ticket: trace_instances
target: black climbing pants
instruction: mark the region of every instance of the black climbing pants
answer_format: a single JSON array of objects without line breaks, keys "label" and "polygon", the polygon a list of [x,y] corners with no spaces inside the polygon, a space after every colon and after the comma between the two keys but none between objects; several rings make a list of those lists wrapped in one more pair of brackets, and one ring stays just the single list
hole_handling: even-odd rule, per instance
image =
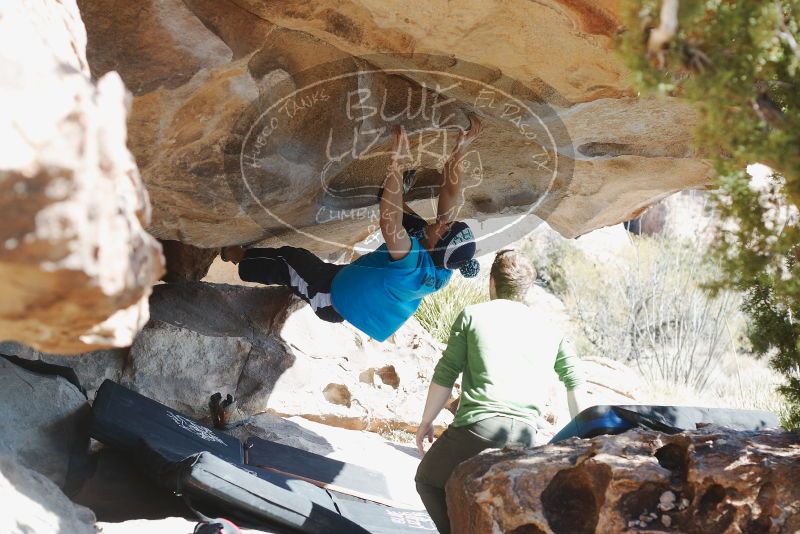
[{"label": "black climbing pants", "polygon": [[287,287],[295,294],[307,302],[319,318],[328,322],[340,322],[344,320],[332,305],[330,290],[334,277],[344,266],[325,262],[312,253],[304,249],[286,246],[279,248],[249,248],[238,265],[239,276],[244,281],[261,283],[267,285],[282,285]]},{"label": "black climbing pants", "polygon": [[525,447],[531,447],[535,442],[536,428],[520,421],[503,416],[494,416],[463,427],[449,426],[441,436],[435,440],[420,462],[415,478],[417,491],[424,505],[440,534],[450,534],[451,530],[447,509],[445,486],[456,467],[462,462],[489,448],[500,448],[513,445]]}]

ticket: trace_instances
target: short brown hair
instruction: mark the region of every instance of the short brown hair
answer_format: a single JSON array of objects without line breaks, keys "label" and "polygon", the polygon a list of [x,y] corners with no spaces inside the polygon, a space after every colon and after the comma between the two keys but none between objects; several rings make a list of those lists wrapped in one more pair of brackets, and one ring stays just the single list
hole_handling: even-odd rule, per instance
[{"label": "short brown hair", "polygon": [[501,250],[497,254],[491,268],[491,277],[494,281],[496,294],[498,298],[522,301],[536,278],[536,270],[528,259],[522,254],[514,250]]}]

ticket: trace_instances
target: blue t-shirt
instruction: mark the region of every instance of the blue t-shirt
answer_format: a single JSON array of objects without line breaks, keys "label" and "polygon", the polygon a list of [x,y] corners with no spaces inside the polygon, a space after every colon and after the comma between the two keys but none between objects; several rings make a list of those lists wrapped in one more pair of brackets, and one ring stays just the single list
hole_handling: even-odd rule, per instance
[{"label": "blue t-shirt", "polygon": [[429,253],[421,245],[418,239],[411,237],[411,251],[401,260],[392,260],[385,244],[341,269],[336,275],[331,286],[331,296],[334,307],[344,319],[371,337],[381,342],[385,340],[400,328],[417,309],[423,297],[440,289],[446,285],[453,273],[448,269],[436,267]]}]

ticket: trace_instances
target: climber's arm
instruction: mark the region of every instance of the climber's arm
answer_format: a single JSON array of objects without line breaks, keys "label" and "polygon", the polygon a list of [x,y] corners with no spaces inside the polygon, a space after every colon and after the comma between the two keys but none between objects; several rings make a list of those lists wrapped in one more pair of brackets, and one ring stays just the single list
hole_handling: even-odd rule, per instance
[{"label": "climber's arm", "polygon": [[395,127],[394,132],[393,151],[394,155],[389,165],[379,206],[380,210],[380,227],[390,255],[395,261],[406,257],[411,247],[411,240],[402,223],[403,217],[403,191],[402,172],[399,162],[399,155],[403,141],[407,141],[405,134],[400,127]]},{"label": "climber's arm", "polygon": [[416,435],[417,446],[420,454],[424,454],[423,442],[426,436],[429,442],[433,442],[434,435],[433,426],[435,419],[448,402],[457,377],[463,372],[467,364],[468,344],[467,340],[471,326],[471,320],[468,312],[462,311],[452,325],[447,346],[435,368],[421,422]]},{"label": "climber's arm", "polygon": [[571,390],[567,390],[567,403],[570,417],[574,418],[583,410],[591,406],[590,402],[587,398],[584,384]]},{"label": "climber's arm", "polygon": [[443,171],[444,180],[439,192],[437,212],[437,222],[453,222],[458,212],[459,205],[459,200],[461,196],[461,175],[459,165],[458,151],[457,149],[445,164]]},{"label": "climber's arm", "polygon": [[425,454],[423,443],[425,438],[428,438],[429,443],[432,443],[434,439],[434,421],[443,408],[447,405],[451,395],[452,387],[448,388],[432,382],[429,389],[423,414],[416,436],[416,442],[418,450],[421,455]]},{"label": "climber's arm", "polygon": [[437,211],[437,221],[448,223],[454,221],[463,202],[461,163],[469,146],[478,136],[482,130],[482,122],[474,115],[470,115],[470,129],[466,131],[461,131],[458,137],[456,147],[444,167],[443,172],[444,180],[439,192],[439,197]]}]

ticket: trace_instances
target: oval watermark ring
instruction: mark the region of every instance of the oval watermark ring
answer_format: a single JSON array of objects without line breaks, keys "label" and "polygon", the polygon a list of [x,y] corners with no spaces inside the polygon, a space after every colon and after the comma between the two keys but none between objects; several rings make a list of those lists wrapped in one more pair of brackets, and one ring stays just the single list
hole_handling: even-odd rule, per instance
[{"label": "oval watermark ring", "polygon": [[[466,128],[466,112],[473,112],[482,118],[487,128],[499,128],[518,137],[517,145],[532,149],[530,154],[513,153],[524,169],[539,172],[536,187],[524,188],[516,201],[525,208],[515,212],[513,220],[492,231],[475,235],[478,243],[502,234],[532,214],[544,218],[559,201],[550,196],[557,181],[560,189],[571,180],[574,161],[571,141],[556,111],[531,89],[482,66],[461,62],[458,67],[493,78],[492,83],[454,72],[428,68],[404,67],[375,68],[376,55],[321,64],[299,73],[276,75],[275,90],[268,90],[246,110],[237,124],[228,154],[237,158],[226,158],[226,178],[243,212],[264,229],[266,237],[289,231],[329,246],[363,251],[350,243],[342,243],[319,231],[325,224],[367,219],[374,225],[377,219],[377,191],[385,175],[391,126],[400,123],[418,140],[414,162],[429,179],[415,191],[428,190],[430,199],[435,199],[437,170],[447,158],[456,130]],[[491,186],[492,155],[475,147],[473,156],[463,158],[469,178],[464,189],[488,190]],[[489,201],[487,211],[478,210],[480,215],[497,214],[509,206],[492,206]],[[426,65],[442,59],[436,56],[414,55],[413,60],[425,59]],[[544,84],[537,79],[532,85],[541,88]]]}]

